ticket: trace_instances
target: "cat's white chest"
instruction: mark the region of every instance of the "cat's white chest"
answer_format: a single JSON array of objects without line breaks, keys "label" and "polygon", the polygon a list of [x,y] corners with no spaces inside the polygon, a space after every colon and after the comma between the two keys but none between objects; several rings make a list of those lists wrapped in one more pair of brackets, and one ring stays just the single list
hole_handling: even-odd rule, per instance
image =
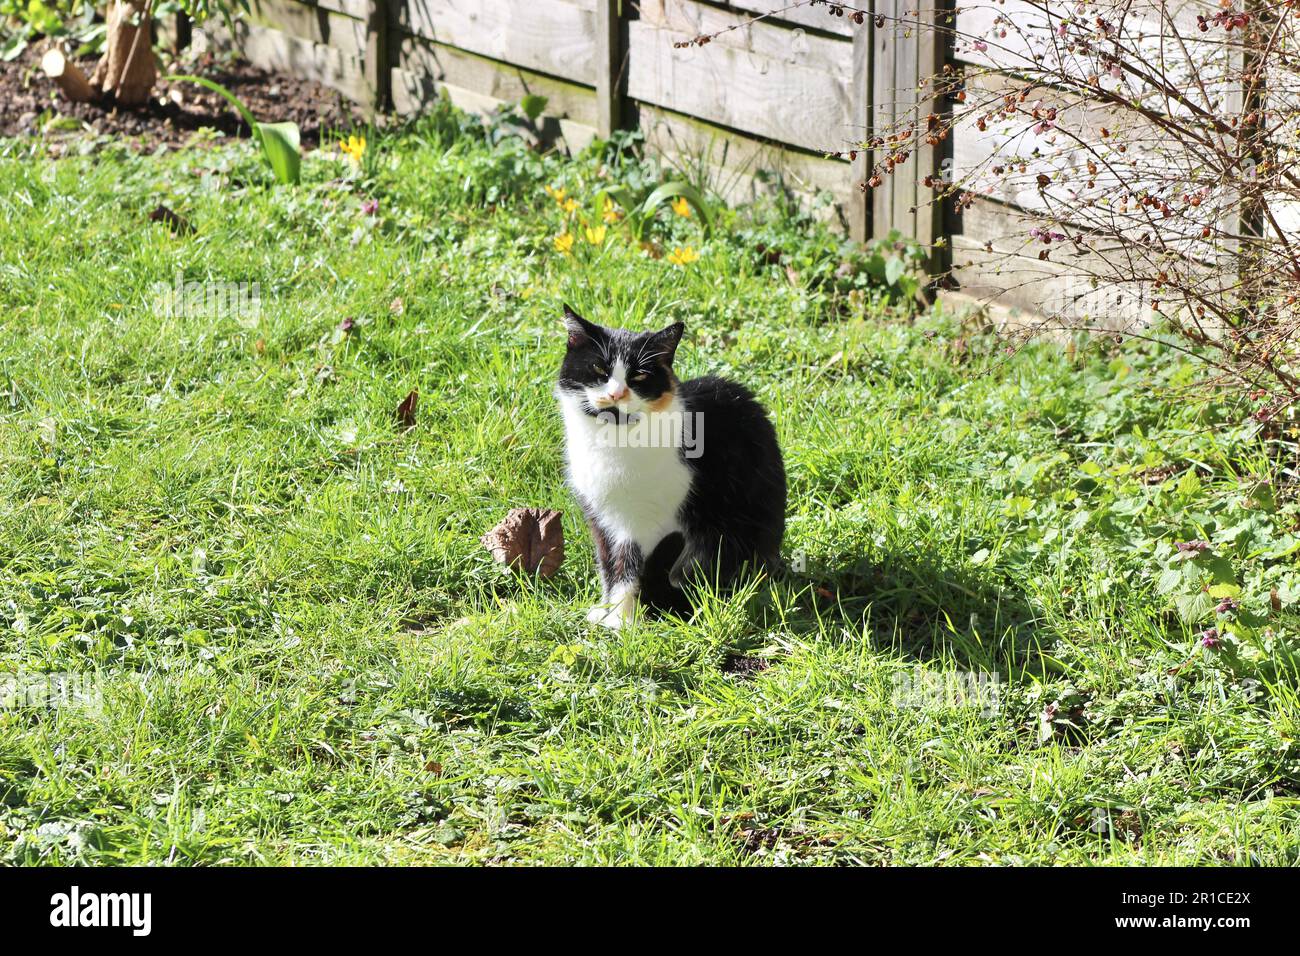
[{"label": "cat's white chest", "polygon": [[642,428],[639,437],[631,426],[618,427],[603,424],[582,412],[575,401],[561,399],[565,425],[569,481],[574,490],[599,517],[602,527],[615,541],[635,543],[647,554],[667,535],[680,529],[678,515],[691,487],[691,471],[679,455],[680,433],[673,440],[673,429],[680,426],[680,413],[674,408],[663,421],[663,427]]}]

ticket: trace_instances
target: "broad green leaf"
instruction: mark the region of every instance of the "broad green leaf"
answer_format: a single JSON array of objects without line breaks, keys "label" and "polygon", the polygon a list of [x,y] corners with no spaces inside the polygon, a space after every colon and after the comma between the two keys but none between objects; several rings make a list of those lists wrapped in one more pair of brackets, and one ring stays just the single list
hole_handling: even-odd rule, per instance
[{"label": "broad green leaf", "polygon": [[287,184],[297,184],[300,179],[300,135],[297,125],[291,122],[260,124],[240,99],[220,84],[206,78],[192,75],[168,75],[163,80],[191,82],[217,93],[227,100],[253,132],[254,137],[262,147],[263,153],[279,182]]},{"label": "broad green leaf", "polygon": [[885,267],[885,277],[887,284],[891,286],[895,285],[906,271],[906,264],[900,257],[894,257],[887,261]]},{"label": "broad green leaf", "polygon": [[533,94],[528,94],[521,99],[519,104],[520,108],[531,121],[535,121],[541,114],[544,110],[548,102],[548,97]]},{"label": "broad green leaf", "polygon": [[1214,599],[1207,593],[1203,591],[1192,592],[1192,593],[1176,595],[1173,600],[1179,616],[1185,623],[1192,624],[1199,622],[1211,611],[1215,603]]},{"label": "broad green leaf", "polygon": [[679,197],[684,198],[695,210],[699,216],[706,232],[711,229],[711,216],[703,197],[693,185],[684,181],[673,181],[661,185],[648,195],[640,207],[644,213],[650,213],[660,206]]},{"label": "broad green leaf", "polygon": [[289,122],[258,124],[256,129],[260,137],[264,152],[279,182],[290,185],[297,184],[300,179],[299,129],[295,123]]}]

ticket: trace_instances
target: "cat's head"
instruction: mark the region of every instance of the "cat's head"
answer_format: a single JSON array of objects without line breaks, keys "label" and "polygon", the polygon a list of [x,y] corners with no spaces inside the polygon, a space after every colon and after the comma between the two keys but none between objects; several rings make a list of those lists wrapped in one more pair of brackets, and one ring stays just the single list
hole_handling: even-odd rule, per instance
[{"label": "cat's head", "polygon": [[624,414],[664,410],[670,402],[677,383],[672,367],[676,349],[684,330],[683,323],[676,323],[656,332],[637,333],[625,330],[608,328],[586,321],[567,305],[564,309],[564,323],[567,334],[567,348],[559,378],[559,392],[583,400],[594,413],[613,408]]}]

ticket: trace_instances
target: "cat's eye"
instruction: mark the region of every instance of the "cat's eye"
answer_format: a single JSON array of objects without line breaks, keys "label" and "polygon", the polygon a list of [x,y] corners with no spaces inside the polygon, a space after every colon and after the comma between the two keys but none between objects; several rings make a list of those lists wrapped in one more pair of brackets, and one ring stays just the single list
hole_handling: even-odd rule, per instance
[{"label": "cat's eye", "polygon": [[599,376],[605,377],[609,375],[609,370],[600,364],[593,364],[592,371]]},{"label": "cat's eye", "polygon": [[648,373],[638,373],[630,375],[630,381],[638,382],[646,380],[649,376],[648,377]]}]

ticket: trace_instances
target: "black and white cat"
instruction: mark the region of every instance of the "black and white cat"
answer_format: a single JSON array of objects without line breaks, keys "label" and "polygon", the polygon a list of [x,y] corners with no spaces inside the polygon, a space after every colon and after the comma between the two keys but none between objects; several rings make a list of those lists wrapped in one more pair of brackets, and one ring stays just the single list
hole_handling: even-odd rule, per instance
[{"label": "black and white cat", "polygon": [[690,574],[701,571],[712,581],[725,586],[744,568],[776,570],[785,525],[786,477],[776,434],[762,407],[745,387],[712,375],[682,382],[673,373],[673,361],[684,327],[680,322],[650,334],[607,328],[588,322],[566,305],[563,313],[569,340],[556,391],[565,424],[569,482],[581,505],[593,537],[602,585],[602,601],[588,613],[588,620],[617,629],[634,618],[640,594],[646,603],[681,610],[684,596],[680,588]]}]

